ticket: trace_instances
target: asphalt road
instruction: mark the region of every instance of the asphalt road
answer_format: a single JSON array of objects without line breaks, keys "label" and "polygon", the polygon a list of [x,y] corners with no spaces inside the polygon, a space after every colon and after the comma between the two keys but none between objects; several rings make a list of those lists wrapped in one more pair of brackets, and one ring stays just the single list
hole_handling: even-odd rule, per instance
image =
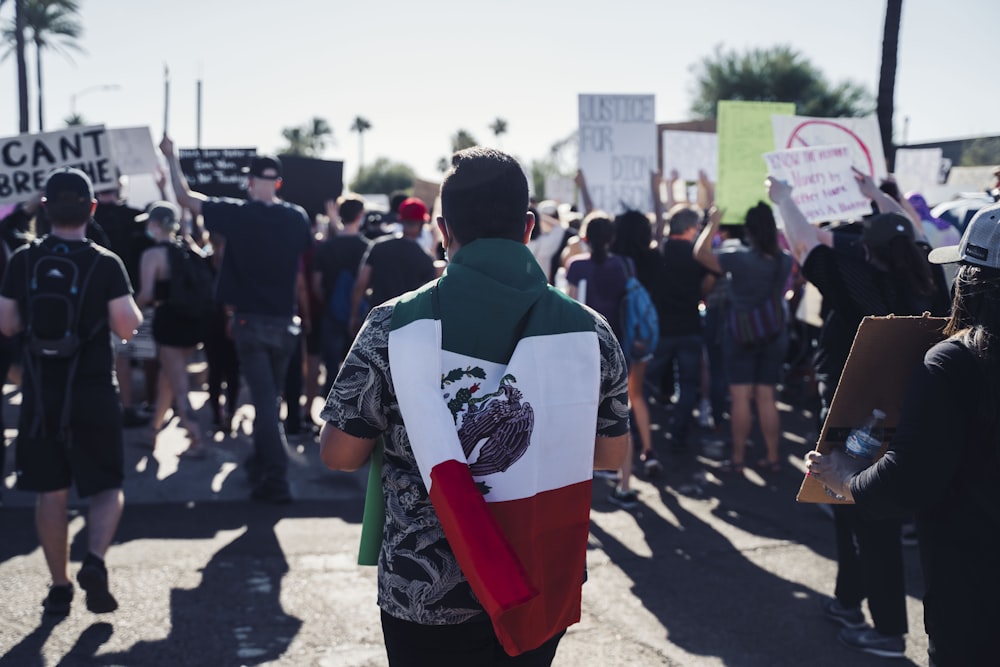
[{"label": "asphalt road", "polygon": [[[318,461],[318,447],[310,437],[293,441],[292,482],[296,503],[281,507],[250,502],[241,462],[249,450],[249,413],[235,435],[218,436],[211,456],[202,462],[177,459],[186,442],[174,423],[165,430],[154,452],[147,449],[141,429],[129,430],[125,515],[108,558],[112,589],[122,606],[112,615],[87,613],[79,589],[71,615],[58,623],[42,618],[40,604],[49,581],[34,532],[30,496],[11,490],[7,476],[0,515],[0,666],[93,665],[163,666],[294,665],[380,667],[386,664],[376,603],[375,569],[355,565],[366,473],[329,473]],[[699,455],[697,446],[673,456],[659,432],[655,434],[667,471],[661,479],[636,481],[642,506],[626,512],[606,501],[610,483],[595,478],[591,536],[582,621],[570,628],[555,658],[555,667],[662,665],[714,665],[778,666],[873,665],[883,661],[838,645],[835,627],[820,614],[819,602],[832,592],[835,570],[832,522],[819,506],[795,503],[794,496],[802,477],[801,457],[815,439],[815,418],[807,405],[784,405],[783,471],[766,475],[750,470],[742,477],[719,475],[717,461]],[[906,549],[910,632],[904,664],[927,665],[917,551]],[[71,521],[73,575],[87,548],[79,504]],[[664,424],[667,408],[654,404],[653,420]],[[750,450],[748,461],[760,456],[760,445]]]}]

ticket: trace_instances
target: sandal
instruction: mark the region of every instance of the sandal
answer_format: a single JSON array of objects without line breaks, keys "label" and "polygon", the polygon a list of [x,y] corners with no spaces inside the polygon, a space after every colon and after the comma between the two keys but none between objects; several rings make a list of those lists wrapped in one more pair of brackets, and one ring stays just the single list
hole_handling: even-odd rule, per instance
[{"label": "sandal", "polygon": [[757,460],[756,467],[757,467],[766,472],[777,473],[781,471],[781,461],[770,461],[765,458]]},{"label": "sandal", "polygon": [[735,463],[731,461],[724,461],[718,469],[721,474],[743,474],[745,467],[743,463]]}]

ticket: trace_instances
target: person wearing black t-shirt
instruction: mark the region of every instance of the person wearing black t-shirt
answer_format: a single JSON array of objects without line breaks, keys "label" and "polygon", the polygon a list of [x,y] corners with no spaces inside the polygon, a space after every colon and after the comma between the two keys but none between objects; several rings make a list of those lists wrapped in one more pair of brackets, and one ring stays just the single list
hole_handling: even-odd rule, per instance
[{"label": "person wearing black t-shirt", "polygon": [[25,335],[23,387],[16,448],[17,488],[38,493],[36,519],[40,541],[53,582],[42,606],[47,614],[68,615],[74,591],[68,573],[68,501],[70,485],[75,484],[79,497],[88,499],[88,551],[76,578],[87,594],[86,607],[94,613],[109,613],[119,606],[108,588],[108,575],[104,560],[122,514],[124,467],[122,409],[113,370],[112,332],[125,340],[131,337],[143,318],[134,301],[127,274],[119,257],[86,239],[87,224],[96,206],[91,182],[83,172],[73,169],[52,171],[46,183],[43,204],[52,227],[51,233],[12,254],[0,291],[0,330],[9,337],[29,329],[40,334],[47,328],[61,340],[68,323],[43,322],[41,305],[29,310],[29,275],[38,262],[56,255],[74,266],[61,271],[51,260],[45,275],[45,285],[67,295],[78,285],[75,324],[80,346],[57,359],[32,352],[33,335]]},{"label": "person wearing black t-shirt", "polygon": [[371,244],[360,232],[360,227],[365,217],[365,202],[358,196],[345,196],[340,199],[338,212],[343,228],[318,246],[313,260],[311,277],[314,293],[320,295],[321,311],[315,315],[322,323],[323,338],[321,351],[326,372],[324,395],[328,394],[341,363],[345,357],[351,341],[349,330],[351,299],[355,280],[363,258]]},{"label": "person wearing black t-shirt", "polygon": [[[915,227],[895,201],[879,190],[871,178],[856,171],[855,176],[861,191],[875,203],[881,213],[860,224],[860,233],[835,232],[810,225],[791,197],[792,186],[775,179],[768,179],[769,196],[780,208],[789,244],[802,265],[803,274],[823,295],[824,323],[820,334],[815,362],[823,407],[821,418],[825,417],[848,356],[858,325],[865,316],[943,314],[948,311],[947,292],[940,270],[936,276],[927,260],[928,245],[916,241]],[[831,620],[843,626],[838,639],[854,649],[885,656],[903,656],[907,629],[900,518],[869,519],[853,505],[834,505],[838,560],[838,571],[834,599],[824,601],[824,611]],[[875,628],[867,627],[859,604],[867,598]]]},{"label": "person wearing black t-shirt", "polygon": [[179,203],[194,214],[203,216],[206,229],[225,237],[225,249],[217,285],[217,298],[233,310],[232,332],[242,372],[250,392],[255,412],[253,431],[254,452],[247,464],[248,479],[253,487],[251,499],[285,505],[292,500],[287,478],[288,457],[285,436],[280,423],[280,397],[289,364],[299,339],[300,323],[309,319],[309,312],[296,312],[297,305],[307,311],[308,303],[299,303],[297,289],[302,279],[303,255],[312,242],[312,232],[304,210],[277,197],[281,184],[282,165],[276,157],[257,155],[249,165],[248,200],[211,197],[191,190],[180,168],[172,140],[164,136],[159,147],[168,160],[172,182]]}]

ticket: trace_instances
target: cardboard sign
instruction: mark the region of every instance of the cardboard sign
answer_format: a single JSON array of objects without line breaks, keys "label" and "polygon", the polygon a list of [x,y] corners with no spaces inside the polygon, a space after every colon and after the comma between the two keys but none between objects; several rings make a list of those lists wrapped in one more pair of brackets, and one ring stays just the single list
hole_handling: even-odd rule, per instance
[{"label": "cardboard sign", "polygon": [[878,183],[887,177],[887,170],[878,121],[875,115],[857,118],[839,118],[835,119],[798,116],[777,116],[772,119],[774,146],[777,150],[800,147],[833,146],[845,145],[849,147],[853,166],[872,177]]},{"label": "cardboard sign", "polygon": [[118,128],[108,129],[108,137],[111,150],[120,175],[150,174],[155,173],[159,166],[159,162],[150,131],[148,127],[135,127],[131,128]]},{"label": "cardboard sign", "polygon": [[440,183],[415,178],[413,186],[413,196],[421,200],[427,207],[429,211],[433,210],[440,191]]},{"label": "cardboard sign", "polygon": [[[850,431],[864,424],[876,407],[886,413],[885,426],[886,440],[879,455],[884,454],[893,431],[900,419],[905,392],[911,375],[929,348],[944,338],[943,329],[947,322],[946,318],[889,316],[885,317],[866,317],[861,322],[816,447],[817,451],[827,454],[833,447],[843,447]],[[808,475],[804,479],[796,499],[800,502],[847,504],[830,496],[820,482]]]},{"label": "cardboard sign", "polygon": [[846,220],[858,218],[871,212],[870,202],[861,192],[851,170],[851,155],[847,146],[824,146],[792,149],[767,153],[764,157],[770,175],[788,183],[793,187],[792,198],[809,222]]},{"label": "cardboard sign", "polygon": [[698,181],[700,171],[704,171],[712,183],[716,182],[718,177],[718,135],[710,132],[700,132],[665,130],[661,132],[662,158],[662,172],[665,178],[675,169],[678,173],[679,178],[685,181]]},{"label": "cardboard sign", "polygon": [[343,162],[326,160],[290,155],[279,155],[282,165],[282,186],[278,194],[280,198],[300,206],[305,210],[311,222],[317,215],[326,211],[326,202],[330,200],[335,201],[343,192]]},{"label": "cardboard sign", "polygon": [[943,153],[941,147],[923,149],[909,149],[901,148],[896,150],[895,156],[894,175],[901,192],[906,193],[912,191],[923,193],[934,189],[944,181],[947,171],[942,169]]},{"label": "cardboard sign", "polygon": [[652,210],[651,174],[657,170],[657,150],[655,112],[655,97],[651,95],[603,95],[581,94],[579,98],[579,165],[585,176],[590,196],[595,207],[611,214],[617,214],[629,209],[647,212]]},{"label": "cardboard sign", "polygon": [[256,148],[230,148],[226,149],[179,149],[178,154],[181,169],[191,189],[209,196],[240,198],[244,198],[248,180],[246,174],[241,173],[241,169],[249,166],[251,159],[256,153]]},{"label": "cardboard sign", "polygon": [[790,115],[794,113],[794,103],[780,103],[741,101],[719,101],[718,106],[718,118],[717,129],[719,149],[716,197],[717,206],[723,210],[723,223],[742,224],[748,210],[767,197],[764,187],[767,171],[762,155],[775,149],[771,124],[773,115]]},{"label": "cardboard sign", "polygon": [[79,169],[89,176],[96,191],[117,187],[116,167],[110,148],[107,133],[103,125],[74,127],[62,130],[37,134],[24,134],[0,140],[0,204],[15,203],[29,199],[37,193],[43,192],[49,172],[57,168],[71,167]]}]

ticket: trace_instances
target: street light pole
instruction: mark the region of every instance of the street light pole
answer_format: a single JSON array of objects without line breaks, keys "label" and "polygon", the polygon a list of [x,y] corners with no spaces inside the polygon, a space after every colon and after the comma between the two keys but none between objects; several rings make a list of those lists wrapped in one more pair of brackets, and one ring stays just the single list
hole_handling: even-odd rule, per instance
[{"label": "street light pole", "polygon": [[91,92],[119,90],[122,87],[118,84],[104,84],[90,87],[84,89],[76,92],[70,96],[71,115],[76,116],[76,102],[77,98]]}]

